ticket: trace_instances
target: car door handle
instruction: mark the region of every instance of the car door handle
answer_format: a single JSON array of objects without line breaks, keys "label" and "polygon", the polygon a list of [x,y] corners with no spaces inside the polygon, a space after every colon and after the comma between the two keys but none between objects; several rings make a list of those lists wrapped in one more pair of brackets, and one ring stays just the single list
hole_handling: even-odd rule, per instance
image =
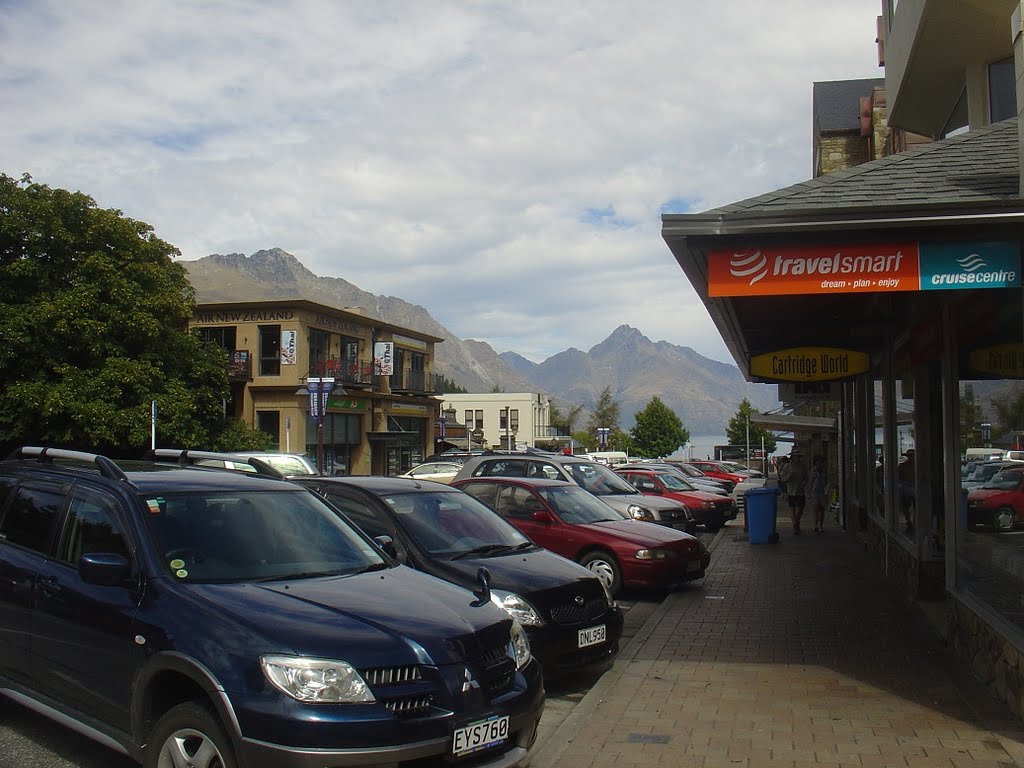
[{"label": "car door handle", "polygon": [[61,590],[60,584],[56,578],[49,577],[39,579],[38,584],[39,590],[47,596],[52,597],[59,594]]}]

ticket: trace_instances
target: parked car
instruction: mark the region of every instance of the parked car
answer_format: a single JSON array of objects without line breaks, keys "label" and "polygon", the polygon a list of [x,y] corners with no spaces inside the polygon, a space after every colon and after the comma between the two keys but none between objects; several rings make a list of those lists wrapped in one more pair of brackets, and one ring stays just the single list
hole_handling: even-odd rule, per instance
[{"label": "parked car", "polygon": [[453,485],[469,493],[500,514],[538,545],[584,565],[602,580],[614,595],[618,595],[622,587],[668,588],[703,577],[711,557],[703,543],[690,534],[645,522],[624,518],[598,497],[573,484],[560,480],[487,476],[453,481]]},{"label": "parked car", "polygon": [[462,463],[453,461],[430,461],[418,465],[398,476],[401,477],[445,483],[449,483],[461,469]]},{"label": "parked car", "polygon": [[726,488],[726,482],[712,479],[695,470],[693,475],[675,464],[665,462],[647,461],[641,461],[623,465],[615,469],[626,469],[665,471],[675,474],[699,490],[717,495],[730,496],[729,492]]},{"label": "parked car", "polygon": [[706,492],[700,490],[678,475],[670,471],[660,470],[619,469],[615,471],[625,479],[642,494],[674,499],[686,505],[690,510],[695,521],[709,531],[716,532],[728,521],[737,517],[736,504],[730,497]]},{"label": "parked car", "polygon": [[1005,469],[1016,466],[1020,467],[1024,467],[1024,462],[1018,462],[1011,460],[1000,460],[987,461],[979,463],[967,477],[962,480],[962,487],[969,490],[978,487],[986,486],[996,474]]},{"label": "parked car", "polygon": [[554,479],[576,484],[598,497],[626,518],[651,522],[677,529],[691,531],[695,529],[696,524],[689,509],[677,501],[644,496],[608,467],[599,463],[573,456],[553,454],[520,453],[516,454],[489,454],[468,459],[456,476],[455,481],[473,477],[536,477]]},{"label": "parked car", "polygon": [[570,673],[603,671],[610,667],[617,653],[623,628],[623,615],[603,583],[583,567],[536,545],[496,513],[467,493],[446,486],[402,478],[372,477],[334,477],[302,479],[301,484],[318,491],[376,541],[385,541],[399,561],[424,572],[471,589],[477,586],[479,568],[486,568],[490,576],[491,600],[505,609],[527,630],[532,654],[541,661],[546,679]]},{"label": "parked car", "polygon": [[736,504],[738,512],[745,513],[746,492],[752,489],[766,487],[766,477],[753,477],[736,472],[725,466],[721,462],[713,461],[695,460],[688,463],[712,477],[727,480],[734,484],[731,494]]},{"label": "parked car", "polygon": [[307,458],[300,454],[269,452],[218,452],[161,448],[151,451],[149,455],[159,461],[213,467],[255,473],[259,471],[258,464],[249,460],[254,459],[270,466],[285,476],[305,476],[318,474],[315,465]]},{"label": "parked car", "polygon": [[710,482],[719,484],[731,495],[735,485],[733,481],[723,478],[712,477],[701,470],[692,464],[683,461],[666,459],[665,463],[669,464],[687,475],[691,481],[699,480],[703,482]]},{"label": "parked car", "polygon": [[1024,520],[1024,464],[1004,467],[987,481],[983,486],[972,488],[968,493],[968,526],[978,525],[991,527],[996,531],[1011,531]]},{"label": "parked car", "polygon": [[543,677],[524,630],[481,589],[482,596],[398,564],[321,497],[257,463],[258,473],[148,462],[120,462],[90,453],[28,446],[0,464],[0,692],[149,766],[357,766],[465,758],[515,764],[525,760],[544,706]]}]

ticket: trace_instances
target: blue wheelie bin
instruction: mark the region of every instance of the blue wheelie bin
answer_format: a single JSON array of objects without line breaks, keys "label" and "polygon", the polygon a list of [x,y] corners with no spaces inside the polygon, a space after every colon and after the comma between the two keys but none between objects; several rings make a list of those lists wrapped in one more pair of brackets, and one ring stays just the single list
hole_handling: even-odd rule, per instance
[{"label": "blue wheelie bin", "polygon": [[759,544],[777,541],[776,519],[777,497],[781,491],[776,487],[762,487],[748,490],[745,495],[745,513],[747,517],[748,539],[750,544]]}]

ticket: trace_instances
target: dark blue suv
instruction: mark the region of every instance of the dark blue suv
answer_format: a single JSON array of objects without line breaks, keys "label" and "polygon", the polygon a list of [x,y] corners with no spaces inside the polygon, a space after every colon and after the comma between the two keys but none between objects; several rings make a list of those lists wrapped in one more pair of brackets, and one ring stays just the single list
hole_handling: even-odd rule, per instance
[{"label": "dark blue suv", "polygon": [[491,601],[484,584],[477,594],[398,564],[314,493],[277,478],[213,469],[138,462],[120,464],[90,453],[25,447],[0,464],[0,688],[14,699],[152,767],[175,765],[328,768],[383,764],[449,764],[497,768],[521,763],[535,737],[544,702],[542,675],[522,628]]}]

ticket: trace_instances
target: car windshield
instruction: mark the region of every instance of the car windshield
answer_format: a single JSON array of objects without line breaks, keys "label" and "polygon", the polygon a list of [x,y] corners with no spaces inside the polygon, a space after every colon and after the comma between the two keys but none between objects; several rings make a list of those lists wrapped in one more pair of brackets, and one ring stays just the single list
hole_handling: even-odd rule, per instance
[{"label": "car windshield", "polygon": [[538,488],[537,491],[564,522],[572,524],[583,524],[621,520],[624,518],[612,508],[592,494],[580,488],[569,485]]},{"label": "car windshield", "polygon": [[595,495],[608,495],[637,494],[636,489],[607,466],[592,462],[574,462],[566,465],[578,485],[587,491]]},{"label": "car windshield", "polygon": [[222,583],[348,575],[376,568],[387,567],[387,563],[370,543],[321,499],[311,492],[296,490],[266,492],[181,492],[143,498],[149,512],[146,520],[164,566],[177,581]]},{"label": "car windshield", "polygon": [[686,480],[677,475],[666,472],[658,475],[657,477],[665,487],[672,491],[679,492],[684,492],[696,490],[694,486]]},{"label": "car windshield", "polygon": [[975,482],[986,482],[1003,469],[1002,465],[982,464],[976,468],[968,479]]},{"label": "car windshield", "polygon": [[985,484],[987,488],[1008,490],[1017,488],[1020,482],[1022,475],[1021,471],[1001,471],[996,473]]},{"label": "car windshield", "polygon": [[461,492],[426,492],[395,494],[382,498],[393,509],[406,532],[420,548],[434,556],[456,558],[475,553],[499,553],[529,546],[530,540],[498,515],[473,497]]}]

